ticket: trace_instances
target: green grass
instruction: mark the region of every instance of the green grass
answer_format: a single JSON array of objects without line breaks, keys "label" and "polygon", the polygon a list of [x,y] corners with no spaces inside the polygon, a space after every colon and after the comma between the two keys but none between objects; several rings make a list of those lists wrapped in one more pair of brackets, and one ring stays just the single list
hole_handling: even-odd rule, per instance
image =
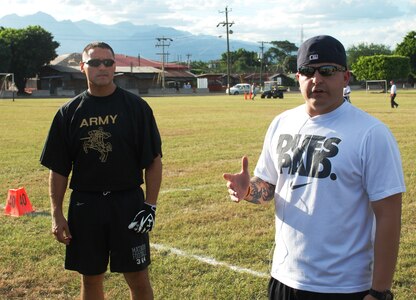
[{"label": "green grass", "polygon": [[[257,206],[246,203],[236,204],[229,201],[222,172],[239,172],[241,155],[248,155],[250,170],[254,167],[260,152],[265,132],[274,116],[284,110],[302,104],[300,93],[287,93],[284,100],[268,100],[244,101],[242,96],[149,97],[145,98],[153,108],[163,140],[163,182],[158,204],[158,210],[155,229],[151,234],[151,242],[179,249],[189,254],[209,257],[221,262],[262,273],[268,273],[274,232],[273,205]],[[0,100],[0,203],[2,210],[6,201],[8,189],[24,186],[37,213],[17,218],[0,214],[0,299],[75,299],[79,293],[79,275],[63,269],[64,246],[56,242],[50,233],[49,203],[47,181],[49,172],[39,164],[39,156],[53,116],[58,108],[67,99],[16,99],[16,101]],[[397,99],[400,109],[392,110],[386,95],[352,91],[352,103],[382,120],[390,127],[398,141],[402,156],[407,190],[404,196],[402,234],[400,252],[393,288],[399,300],[416,298],[416,221],[415,217],[416,157],[416,91],[399,91]],[[171,251],[152,249],[152,262],[150,273],[156,299],[266,299],[267,278],[234,271],[224,266],[214,266],[189,257],[177,255]],[[107,273],[105,287],[108,299],[128,299],[127,288],[121,275]]]}]

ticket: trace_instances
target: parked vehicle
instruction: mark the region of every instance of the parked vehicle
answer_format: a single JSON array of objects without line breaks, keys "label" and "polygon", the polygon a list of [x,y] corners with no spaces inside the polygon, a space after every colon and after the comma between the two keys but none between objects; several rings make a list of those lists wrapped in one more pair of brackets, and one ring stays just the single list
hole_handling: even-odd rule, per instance
[{"label": "parked vehicle", "polygon": [[[233,95],[237,95],[241,94],[248,93],[250,92],[250,88],[251,88],[250,84],[246,83],[241,83],[235,85],[229,89],[229,94]],[[228,94],[228,89],[226,89],[226,94]]]},{"label": "parked vehicle", "polygon": [[287,88],[283,86],[279,86],[276,81],[268,81],[264,82],[264,87],[263,91],[261,95],[261,98],[268,98],[268,99],[272,98],[277,99],[275,98],[283,99],[284,97],[283,91],[285,91],[288,89]]}]

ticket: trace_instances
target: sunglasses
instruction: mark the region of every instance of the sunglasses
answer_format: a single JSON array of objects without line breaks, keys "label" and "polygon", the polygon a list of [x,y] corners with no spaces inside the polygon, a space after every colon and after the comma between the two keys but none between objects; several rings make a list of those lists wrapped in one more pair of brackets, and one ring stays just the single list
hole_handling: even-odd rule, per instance
[{"label": "sunglasses", "polygon": [[90,60],[83,62],[86,64],[92,67],[98,67],[102,64],[106,67],[111,67],[116,62],[112,59],[102,59],[104,60],[96,59],[90,59]]},{"label": "sunglasses", "polygon": [[315,73],[317,70],[321,76],[327,77],[331,76],[337,72],[345,72],[347,68],[343,67],[339,67],[331,65],[326,65],[318,67],[304,66],[300,67],[298,70],[299,73],[307,77],[312,77]]}]

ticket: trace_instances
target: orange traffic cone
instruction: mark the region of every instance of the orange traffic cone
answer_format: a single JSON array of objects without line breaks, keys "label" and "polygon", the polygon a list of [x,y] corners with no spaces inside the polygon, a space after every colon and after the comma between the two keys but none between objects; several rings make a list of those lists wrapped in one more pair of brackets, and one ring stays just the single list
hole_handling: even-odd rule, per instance
[{"label": "orange traffic cone", "polygon": [[34,211],[31,204],[26,192],[24,188],[22,186],[21,188],[15,189],[10,189],[8,192],[7,200],[5,210],[5,214],[8,215],[18,217],[28,213],[30,213]]}]

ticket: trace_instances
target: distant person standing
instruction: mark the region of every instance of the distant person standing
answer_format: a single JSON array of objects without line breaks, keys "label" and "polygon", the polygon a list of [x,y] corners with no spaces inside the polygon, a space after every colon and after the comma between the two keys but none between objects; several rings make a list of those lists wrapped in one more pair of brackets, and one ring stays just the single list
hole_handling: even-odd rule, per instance
[{"label": "distant person standing", "polygon": [[251,98],[253,101],[256,95],[256,85],[254,82],[251,86]]},{"label": "distant person standing", "polygon": [[344,87],[343,92],[343,96],[345,100],[351,103],[350,98],[351,89],[349,85],[348,86],[348,83],[346,87]]},{"label": "distant person standing", "polygon": [[395,102],[395,99],[397,94],[397,90],[396,85],[395,86],[393,79],[391,82],[390,80],[391,87],[390,92],[391,108],[396,108],[400,105],[399,104]]}]

